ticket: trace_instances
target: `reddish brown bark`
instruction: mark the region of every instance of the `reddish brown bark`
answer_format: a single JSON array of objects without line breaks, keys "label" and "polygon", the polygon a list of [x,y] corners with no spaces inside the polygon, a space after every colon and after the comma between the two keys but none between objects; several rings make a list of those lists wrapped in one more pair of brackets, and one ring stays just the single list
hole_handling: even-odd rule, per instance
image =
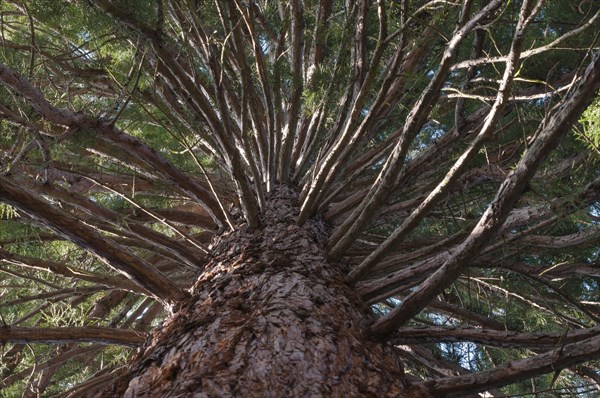
[{"label": "reddish brown bark", "polygon": [[182,299],[185,295],[181,289],[148,263],[123,250],[88,226],[80,223],[75,217],[54,207],[49,203],[39,198],[29,191],[20,187],[7,178],[0,176],[0,199],[39,220],[42,224],[46,225],[61,235],[94,253],[97,257],[132,280],[143,288],[157,295],[157,299],[167,298],[174,302]]},{"label": "reddish brown bark", "polygon": [[442,341],[449,342],[469,341],[492,346],[503,347],[515,347],[542,348],[546,349],[558,347],[565,343],[571,343],[583,340],[600,334],[600,327],[575,330],[568,333],[523,333],[508,331],[502,331],[493,329],[471,328],[451,328],[429,327],[427,328],[402,328],[398,330],[398,337],[392,339],[392,344],[421,344],[429,342],[438,342]]},{"label": "reddish brown bark", "polygon": [[558,143],[558,141],[575,122],[594,97],[600,85],[600,53],[595,53],[580,80],[569,97],[562,103],[555,107],[546,124],[539,127],[535,141],[500,187],[495,198],[469,236],[442,266],[403,301],[401,305],[375,323],[372,328],[375,334],[383,335],[393,333],[396,329],[422,310],[429,302],[451,283],[501,227],[542,161]]},{"label": "reddish brown bark", "polygon": [[[496,0],[485,2],[459,2],[359,1],[279,2],[277,9],[239,0],[219,2],[154,2],[156,18],[141,18],[121,1],[88,0],[97,10],[132,29],[114,25],[126,55],[134,49],[129,76],[122,75],[128,56],[114,64],[91,28],[92,44],[73,47],[66,37],[65,54],[53,56],[62,46],[42,51],[48,27],[27,10],[27,1],[8,1],[19,13],[2,10],[9,37],[30,37],[31,46],[4,45],[31,55],[30,83],[10,50],[0,66],[0,80],[7,87],[0,113],[17,137],[1,140],[0,199],[20,209],[18,222],[45,225],[61,237],[43,232],[34,237],[4,237],[0,271],[11,275],[11,289],[33,286],[24,293],[16,290],[0,307],[21,306],[12,327],[0,328],[0,340],[55,343],[78,340],[140,343],[140,336],[128,329],[146,330],[165,304],[170,315],[114,389],[103,391],[118,370],[107,366],[60,396],[170,396],[466,396],[499,386],[600,357],[596,316],[586,295],[571,296],[553,277],[598,275],[585,256],[573,259],[574,264],[535,263],[516,255],[525,243],[530,251],[598,242],[597,229],[569,230],[560,236],[548,228],[598,199],[599,181],[588,193],[549,200],[555,189],[539,192],[530,185],[563,182],[575,164],[558,150],[543,174],[543,160],[559,135],[567,133],[598,86],[598,56],[580,91],[573,80],[590,41],[583,37],[576,48],[565,47],[571,59],[552,68],[561,78],[533,78],[529,62],[519,71],[507,66],[492,113],[486,103],[477,112],[466,99],[491,100],[499,78],[494,63],[512,65],[518,51],[505,55],[507,32],[516,32],[515,42],[543,43],[564,28],[545,18],[553,8],[544,9],[534,26],[547,24],[543,37],[533,25],[526,38],[514,23],[515,2]],[[553,351],[474,374],[435,356],[427,346],[394,348],[394,344],[465,341],[507,347],[545,348]],[[67,361],[98,362],[101,346],[79,348],[63,344],[50,359],[28,356],[17,369],[22,346],[10,351],[6,386],[28,379],[24,396],[42,395],[53,372],[63,378]],[[99,301],[89,317],[92,324],[109,324],[110,328],[47,329],[44,336],[16,325],[31,325],[52,300],[95,300],[106,287],[130,290],[112,292]],[[111,276],[69,254],[62,264],[52,256],[21,252],[18,243],[64,239],[92,253],[130,279]],[[571,334],[513,333],[521,318],[503,306],[510,297],[545,311],[546,332],[568,324],[579,325]],[[600,14],[591,10],[572,31],[539,48],[529,48],[522,57],[537,55],[594,26]],[[521,284],[505,287],[491,268],[498,268],[500,278],[518,273],[540,290],[540,301],[531,300],[532,292],[514,292]],[[266,207],[264,193],[279,183],[293,185],[304,193],[301,218],[290,192],[278,191]],[[312,218],[322,213],[331,226],[329,259],[342,259],[343,264],[328,263],[322,245],[324,232]],[[393,309],[372,328],[387,345],[371,340],[367,328],[374,321],[365,303]],[[36,276],[37,268],[86,282],[69,285]],[[149,122],[180,143],[180,152],[167,140],[158,143],[155,129],[131,127]],[[201,249],[220,226],[236,230],[214,241],[210,258]],[[493,188],[504,181],[492,206],[469,236]],[[536,120],[531,102],[542,95],[547,112],[557,100],[559,105]],[[134,207],[131,212],[116,201],[94,200],[98,191],[116,195]],[[444,315],[444,325],[473,325],[475,329],[436,330]],[[522,0],[522,17],[544,0]],[[399,351],[409,372],[424,380],[410,383],[403,374]],[[91,117],[113,98],[121,109],[103,109],[103,118]],[[398,327],[407,322],[433,324],[428,330]],[[106,72],[92,82],[82,65]],[[457,43],[474,35],[470,57],[464,59],[469,45]],[[190,168],[182,155],[191,155],[199,169]],[[28,16],[31,32],[18,30]],[[577,172],[566,191],[584,177]],[[56,380],[53,389],[72,384]],[[70,162],[72,155],[93,159]],[[539,121],[541,133],[530,137]],[[506,84],[519,75],[511,91]],[[444,291],[456,279],[453,292]]]},{"label": "reddish brown bark", "polygon": [[2,326],[0,329],[0,343],[4,344],[8,342],[15,343],[30,343],[34,342],[51,343],[78,342],[92,342],[102,344],[117,344],[129,346],[136,346],[142,344],[145,339],[144,333],[138,332],[132,330],[90,326],[80,327],[44,328]]},{"label": "reddish brown bark", "polygon": [[552,350],[538,355],[504,364],[493,369],[472,374],[455,377],[448,377],[417,383],[412,388],[418,396],[447,398],[456,397],[464,397],[467,392],[484,391],[543,373],[556,372],[574,364],[595,358],[600,352],[600,336],[597,335],[576,343],[559,346]]},{"label": "reddish brown bark", "polygon": [[280,191],[278,195],[270,199],[261,230],[250,231],[244,227],[221,238],[214,248],[214,259],[195,283],[192,298],[182,303],[177,313],[152,335],[151,341],[139,355],[129,373],[121,379],[114,391],[106,392],[105,396],[145,397],[206,396],[212,397],[235,396],[253,397],[318,396],[403,396],[404,382],[403,370],[394,348],[368,340],[366,327],[372,320],[367,307],[357,305],[361,300],[344,284],[342,271],[326,263],[320,237],[322,232],[316,222],[311,222],[302,227],[293,224],[297,211],[292,205],[290,193]]}]

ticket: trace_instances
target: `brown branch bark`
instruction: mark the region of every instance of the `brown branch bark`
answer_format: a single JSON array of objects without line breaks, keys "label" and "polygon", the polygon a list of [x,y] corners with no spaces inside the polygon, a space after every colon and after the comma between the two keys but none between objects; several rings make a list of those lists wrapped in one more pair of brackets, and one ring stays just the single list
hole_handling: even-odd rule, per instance
[{"label": "brown branch bark", "polygon": [[[579,27],[559,37],[550,43],[540,47],[524,51],[522,55],[523,59],[549,51],[557,47],[561,43],[595,25],[600,17],[600,11],[598,11],[587,21]],[[506,61],[506,56],[499,56],[497,57],[486,57],[464,61],[452,66],[452,70],[477,66],[489,63],[497,63]]]},{"label": "brown branch bark", "polygon": [[0,176],[0,200],[12,205],[40,221],[51,229],[73,242],[95,254],[99,259],[128,277],[140,286],[155,295],[157,299],[163,301],[167,304],[173,304],[183,299],[187,295],[180,288],[147,262],[136,257],[102,236],[92,228],[81,223],[75,218],[28,191],[16,185],[6,177]]},{"label": "brown branch bark", "polygon": [[330,258],[335,259],[340,257],[343,249],[348,247],[360,233],[377,212],[393,190],[397,178],[404,163],[410,144],[416,136],[425,122],[435,102],[439,97],[439,91],[446,79],[450,70],[451,63],[459,49],[459,45],[466,35],[475,28],[480,21],[499,7],[504,1],[491,1],[478,13],[463,26],[455,31],[452,38],[447,45],[436,73],[411,110],[401,131],[398,141],[386,161],[376,180],[371,187],[369,193],[358,208],[348,217],[338,231],[342,231],[340,235],[331,237],[337,248],[329,251]]},{"label": "brown branch bark", "polygon": [[113,344],[129,346],[139,346],[144,342],[146,337],[144,333],[132,330],[103,327],[94,327],[90,326],[78,327],[66,327],[52,328],[46,327],[42,328],[28,327],[0,326],[0,340],[1,344],[12,343],[20,344],[33,343],[60,344],[70,342],[89,342],[97,344]]},{"label": "brown branch bark", "polygon": [[73,127],[83,127],[99,134],[101,138],[116,144],[125,150],[138,156],[139,158],[178,185],[203,205],[209,212],[215,221],[221,225],[224,219],[219,206],[217,202],[209,191],[183,173],[171,163],[161,157],[142,141],[115,128],[112,124],[103,122],[82,113],[73,112],[69,110],[56,108],[49,103],[41,92],[28,81],[4,64],[0,64],[0,80],[27,99],[36,111],[50,123]]},{"label": "brown branch bark", "polygon": [[[43,192],[48,194],[55,199],[59,199],[65,204],[71,205],[83,210],[93,218],[100,219],[114,227],[123,226],[123,235],[138,238],[150,245],[157,246],[163,249],[167,252],[173,255],[192,269],[197,270],[203,263],[206,257],[207,250],[202,247],[199,249],[185,240],[177,240],[169,237],[105,207],[101,206],[82,196],[50,184],[38,185],[28,184],[37,192]],[[146,214],[155,222],[162,219],[160,216],[144,209],[144,211],[138,209],[138,212]],[[102,185],[101,181],[97,181],[98,185]],[[113,189],[107,186],[108,191]],[[179,229],[176,231],[183,235]],[[89,179],[96,181],[94,177]],[[169,225],[171,225],[169,218]]]},{"label": "brown branch bark", "polygon": [[377,108],[382,104],[386,93],[395,77],[395,72],[400,64],[403,45],[396,53],[387,77],[384,81],[371,111],[364,121],[359,123],[359,116],[368,97],[369,90],[376,78],[376,72],[384,54],[385,45],[385,39],[387,35],[387,19],[385,5],[380,0],[377,4],[378,8],[379,29],[377,44],[371,62],[367,66],[366,51],[366,22],[369,5],[367,1],[361,3],[356,34],[355,77],[353,81],[353,99],[350,112],[343,124],[339,126],[342,130],[334,133],[331,147],[323,156],[323,160],[313,165],[314,175],[310,184],[304,187],[305,196],[298,219],[298,224],[302,225],[315,211],[320,205],[319,201],[330,189],[330,183],[336,177],[348,156],[356,146],[377,113]]},{"label": "brown branch bark", "polygon": [[600,333],[600,327],[575,330],[569,333],[524,333],[491,329],[471,328],[456,328],[430,327],[428,328],[400,328],[398,331],[398,336],[391,340],[392,344],[423,344],[435,342],[460,342],[467,341],[497,347],[540,349],[548,349],[560,346],[565,343],[573,343],[596,336]]},{"label": "brown branch bark", "polygon": [[481,250],[500,228],[523,191],[545,157],[558,143],[559,139],[569,130],[592,100],[600,85],[600,51],[591,56],[590,62],[576,86],[569,95],[554,108],[544,124],[539,128],[534,142],[515,168],[499,188],[495,198],[467,239],[439,270],[434,273],[403,301],[401,305],[379,320],[373,326],[372,331],[378,335],[388,335],[418,313],[436,296],[448,286]]},{"label": "brown branch bark", "polygon": [[301,108],[301,99],[304,86],[303,77],[303,55],[302,57],[304,43],[303,36],[303,8],[302,3],[298,0],[289,1],[291,18],[290,31],[291,43],[290,56],[292,84],[287,113],[287,119],[284,130],[285,134],[282,139],[282,146],[278,163],[278,179],[280,183],[288,183],[293,166],[291,163],[293,145],[296,138]]},{"label": "brown branch bark", "polygon": [[47,260],[42,260],[34,258],[21,256],[9,253],[0,248],[0,262],[4,262],[22,267],[46,270],[55,274],[67,277],[81,280],[105,286],[111,288],[124,289],[135,293],[150,294],[149,292],[141,288],[136,284],[126,278],[109,275],[103,275],[69,266],[61,263]]},{"label": "brown branch bark", "polygon": [[555,372],[570,366],[600,357],[600,334],[587,339],[557,347],[551,351],[524,359],[515,361],[496,367],[491,370],[471,374],[452,377],[441,378],[413,384],[412,390],[424,397],[442,397],[446,398],[461,397],[469,393],[487,390],[491,388],[500,387],[516,381],[551,372]]},{"label": "brown branch bark", "polygon": [[112,383],[119,377],[124,370],[124,368],[111,369],[107,367],[98,372],[89,379],[57,395],[54,395],[53,398],[87,397],[98,396],[105,385]]},{"label": "brown branch bark", "polygon": [[0,380],[0,387],[8,386],[25,378],[31,375],[34,370],[39,372],[40,371],[64,364],[67,361],[76,357],[92,354],[97,352],[103,348],[103,346],[95,344],[90,346],[75,347],[60,355],[51,358],[43,363],[39,363],[34,366],[28,367],[22,370],[12,374]]},{"label": "brown branch bark", "polygon": [[591,227],[591,228],[571,234],[562,236],[547,236],[537,235],[525,237],[519,242],[528,245],[549,249],[559,249],[574,246],[595,246],[597,247],[600,242],[600,228]]},{"label": "brown branch bark", "polygon": [[[504,74],[493,106],[477,136],[446,174],[442,180],[404,221],[401,226],[395,229],[382,244],[377,247],[360,265],[352,270],[347,277],[347,281],[352,285],[368,272],[389,252],[416,227],[428,213],[450,190],[454,182],[460,177],[467,167],[470,160],[478,153],[479,149],[492,134],[506,104],[509,91],[518,67],[520,53],[528,23],[530,10],[524,8],[518,23],[507,60]],[[341,238],[331,250],[330,255],[334,258],[340,258],[341,254],[352,243],[354,235]]]},{"label": "brown branch bark", "polygon": [[22,296],[16,299],[0,303],[0,308],[14,306],[36,300],[66,300],[73,297],[75,295],[80,295],[90,293],[96,293],[107,289],[104,287],[93,286],[95,287],[85,287],[69,288],[51,291],[28,296]]}]

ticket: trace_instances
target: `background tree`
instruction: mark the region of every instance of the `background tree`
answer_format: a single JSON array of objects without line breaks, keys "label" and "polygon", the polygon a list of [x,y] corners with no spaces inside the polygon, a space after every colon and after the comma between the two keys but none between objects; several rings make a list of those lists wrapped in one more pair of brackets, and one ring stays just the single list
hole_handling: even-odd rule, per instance
[{"label": "background tree", "polygon": [[600,388],[599,264],[600,219],[600,104],[591,104],[600,85],[599,4],[595,1],[475,1],[264,1],[9,0],[0,3],[0,196],[1,396],[193,396],[391,396],[594,396]]}]

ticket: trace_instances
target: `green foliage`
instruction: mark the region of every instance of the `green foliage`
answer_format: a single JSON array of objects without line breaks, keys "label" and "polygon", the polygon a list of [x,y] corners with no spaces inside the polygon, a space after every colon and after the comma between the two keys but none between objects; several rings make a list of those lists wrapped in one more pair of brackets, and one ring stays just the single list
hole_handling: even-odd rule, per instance
[{"label": "green foliage", "polygon": [[584,113],[580,121],[582,126],[578,133],[579,138],[591,149],[595,152],[596,155],[600,157],[600,99],[597,99]]},{"label": "green foliage", "polygon": [[[264,87],[244,19],[223,17],[238,2],[117,0],[105,2],[119,9],[117,17],[86,1],[37,0],[1,3],[0,61],[30,80],[53,106],[91,116],[143,142],[185,176],[219,198],[237,223],[243,218],[238,194],[243,181],[252,189],[265,185],[248,171],[252,158],[269,157],[251,146],[260,144],[259,128],[264,128],[269,139],[284,131],[294,78],[290,57],[290,18],[284,1],[239,2],[247,13],[255,5],[264,19],[251,19],[261,51],[268,88]],[[597,320],[582,302],[600,303],[599,280],[593,276],[546,277],[545,273],[562,264],[597,265],[600,254],[596,246],[545,247],[510,238],[522,233],[549,239],[598,228],[599,204],[579,205],[582,188],[597,178],[600,150],[600,100],[586,110],[575,134],[568,134],[547,158],[516,207],[549,210],[543,217],[559,217],[550,226],[530,231],[541,220],[525,219],[494,237],[458,280],[436,299],[485,318],[501,330],[554,333],[593,325]],[[158,212],[185,209],[193,219],[198,215],[198,198],[148,159],[149,152],[112,142],[90,123],[63,137],[69,126],[43,120],[24,96],[2,85],[0,101],[23,120],[0,119],[0,173],[28,181],[28,188],[82,221],[101,237],[159,269],[179,284],[194,280],[197,271],[181,267],[174,253],[138,236],[131,223],[137,222],[172,239],[182,239],[169,227],[148,217],[139,207]],[[534,132],[566,91],[554,91],[579,69],[590,46],[597,46],[597,28],[590,28],[540,55],[523,59],[507,106],[493,133],[468,165],[469,178],[461,178],[399,245],[390,249],[395,261],[357,284],[359,290],[435,256],[450,256],[470,233],[495,196],[500,184],[530,147]],[[362,89],[363,100],[351,125],[354,130],[372,114],[393,55],[405,44],[401,57],[408,62],[393,77],[398,89],[383,102],[393,105],[375,117],[325,190],[328,201],[322,210],[332,231],[354,210],[350,207],[331,218],[327,213],[347,200],[367,193],[378,177],[392,148],[401,140],[399,134],[416,102],[439,69],[439,62],[458,21],[461,2],[408,2],[409,14],[403,16],[402,1],[382,1],[390,35],[381,64],[371,66],[379,32],[378,2],[371,1],[364,25],[366,30],[363,72],[374,72],[373,82]],[[341,263],[352,267],[395,230],[435,187],[472,142],[486,116],[478,117],[469,136],[460,136],[435,153],[441,154],[411,170],[412,163],[454,131],[458,112],[466,118],[491,107],[505,63],[485,61],[472,68],[453,68],[408,150],[407,178],[397,185]],[[322,40],[322,58],[319,65],[304,64],[298,131],[307,131],[309,120],[319,111],[324,115],[305,163],[290,180],[309,186],[318,169],[312,169],[335,143],[357,96],[357,18],[351,15],[353,1],[332,1],[333,12],[324,26],[317,26],[317,11],[324,2],[302,1],[302,53],[307,57],[315,40]],[[110,304],[101,317],[92,319],[90,313],[119,290],[0,259],[0,312],[5,323],[23,326],[101,326],[132,327],[152,307],[152,299],[130,292]],[[121,276],[85,249],[58,236],[9,205],[0,203],[0,244],[5,252],[64,265],[99,275]],[[599,8],[595,1],[547,0],[526,34],[525,51],[549,44],[578,26]],[[456,60],[493,58],[508,53],[521,2],[512,0],[485,21],[461,43]],[[423,345],[438,358],[471,371],[480,371],[537,354],[532,350],[492,348],[475,343],[443,343]],[[91,377],[96,371],[126,364],[131,350],[111,345],[87,357],[72,359],[59,368],[45,395],[58,394]],[[581,377],[565,371],[555,380],[551,374],[503,387],[500,394],[539,397],[558,393],[586,396]],[[222,108],[214,112],[218,127],[225,126],[224,137],[215,137],[205,107],[216,108],[218,94],[224,94],[233,125],[241,124],[239,108],[244,94],[251,98],[255,120],[246,122],[241,133],[223,124]],[[410,321],[413,326],[452,327],[481,327],[476,321],[431,306]],[[106,222],[73,202],[49,198],[48,183],[118,214],[117,221]],[[412,275],[403,290],[371,306],[376,316],[385,316],[429,275]],[[59,348],[34,344],[24,349],[17,373],[58,354]],[[174,222],[183,234],[207,244],[216,232],[179,218]],[[26,380],[1,389],[0,398],[21,396]],[[378,149],[372,161],[346,174],[361,155]],[[169,78],[180,64],[193,87]],[[267,118],[266,97],[275,96],[273,126]],[[410,370],[426,379],[436,374],[421,364]],[[233,154],[246,174],[239,179],[231,173]],[[234,154],[222,152],[220,140],[234,147]],[[520,273],[507,267],[514,263],[533,271]],[[490,2],[478,0],[471,2],[474,12]],[[165,61],[156,54],[161,47],[173,57]],[[422,48],[426,51],[410,66],[408,60]],[[161,323],[162,313],[148,321],[152,328]],[[456,93],[470,94],[459,108]],[[481,49],[474,49],[476,34],[482,36]],[[457,233],[454,243],[439,244]],[[197,41],[206,32],[207,44]],[[211,70],[211,61],[221,73]]]},{"label": "green foliage", "polygon": [[68,304],[58,303],[50,303],[49,307],[41,311],[41,318],[46,325],[53,327],[72,327],[83,326],[86,322],[86,315],[88,311],[85,307],[80,305],[75,307]]},{"label": "green foliage", "polygon": [[16,209],[13,207],[9,205],[2,203],[0,203],[0,220],[8,219],[17,218],[19,215]]}]

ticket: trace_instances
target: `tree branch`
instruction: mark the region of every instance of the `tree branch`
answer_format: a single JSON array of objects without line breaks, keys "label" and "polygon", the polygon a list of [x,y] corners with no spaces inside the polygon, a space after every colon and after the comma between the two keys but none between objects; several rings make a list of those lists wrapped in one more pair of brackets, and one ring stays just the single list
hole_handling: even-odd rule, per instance
[{"label": "tree branch", "polygon": [[[507,61],[503,78],[499,87],[495,102],[479,133],[446,174],[442,180],[403,222],[400,227],[396,228],[381,245],[376,248],[362,263],[348,274],[347,281],[351,284],[355,283],[372,268],[396,245],[410,233],[439,201],[443,197],[448,193],[452,185],[462,175],[471,159],[476,156],[484,142],[488,140],[492,134],[505,106],[511,85],[518,66],[520,53],[529,19],[527,14],[528,10],[524,9],[519,19]],[[353,235],[342,237],[330,251],[329,255],[338,259],[354,239]]]},{"label": "tree branch", "polygon": [[360,233],[370,221],[393,190],[397,178],[404,163],[410,144],[419,132],[439,95],[439,91],[449,74],[451,63],[459,49],[459,45],[466,35],[475,28],[480,21],[499,7],[505,1],[495,0],[489,3],[463,26],[455,31],[452,38],[447,45],[438,67],[437,71],[407,116],[405,124],[399,131],[401,131],[398,141],[386,161],[376,180],[372,185],[368,194],[357,209],[349,216],[337,231],[341,231],[342,236],[332,236],[332,242],[337,242],[344,238],[343,244],[338,244],[336,251],[330,250],[329,255],[332,259],[339,258],[342,247],[348,247]]},{"label": "tree branch", "polygon": [[590,62],[576,86],[565,99],[555,106],[546,122],[539,127],[535,141],[517,165],[514,171],[509,174],[499,189],[495,198],[469,236],[453,255],[432,275],[404,300],[402,304],[374,324],[371,331],[378,335],[389,335],[423,309],[427,303],[449,286],[459,274],[479,252],[500,228],[514,205],[546,156],[558,143],[559,139],[569,130],[592,100],[600,85],[600,51],[593,54]]},{"label": "tree branch", "polygon": [[69,266],[61,263],[52,261],[20,256],[15,254],[8,253],[0,247],[0,262],[4,262],[22,267],[40,269],[70,278],[77,279],[105,286],[111,288],[124,289],[139,294],[151,294],[144,289],[140,289],[140,287],[126,278],[109,275],[103,275]]},{"label": "tree branch", "polygon": [[104,327],[95,327],[91,326],[77,327],[60,327],[52,328],[48,327],[40,328],[28,327],[0,326],[0,343],[4,344],[9,343],[24,344],[29,343],[62,344],[70,342],[85,342],[99,344],[115,344],[135,347],[144,343],[146,337],[144,333],[133,330]]},{"label": "tree branch", "polygon": [[409,389],[426,397],[442,397],[446,398],[461,397],[468,393],[483,391],[496,387],[500,387],[520,380],[563,369],[567,367],[600,357],[600,334],[590,338],[562,346],[542,354],[498,366],[491,370],[465,375],[437,379],[413,384]]},{"label": "tree branch", "polygon": [[435,342],[470,342],[497,347],[541,349],[548,349],[557,347],[564,343],[569,344],[596,336],[600,333],[600,327],[575,330],[569,333],[524,333],[491,329],[471,328],[452,328],[435,327],[431,328],[400,328],[398,331],[398,337],[391,339],[391,344],[423,344]]},{"label": "tree branch", "polygon": [[0,200],[12,205],[43,223],[56,232],[82,247],[90,251],[107,264],[125,275],[143,288],[149,291],[166,304],[174,304],[188,295],[150,264],[132,255],[119,246],[103,237],[91,227],[81,223],[73,216],[53,206],[37,196],[15,184],[6,177],[0,176]]}]

